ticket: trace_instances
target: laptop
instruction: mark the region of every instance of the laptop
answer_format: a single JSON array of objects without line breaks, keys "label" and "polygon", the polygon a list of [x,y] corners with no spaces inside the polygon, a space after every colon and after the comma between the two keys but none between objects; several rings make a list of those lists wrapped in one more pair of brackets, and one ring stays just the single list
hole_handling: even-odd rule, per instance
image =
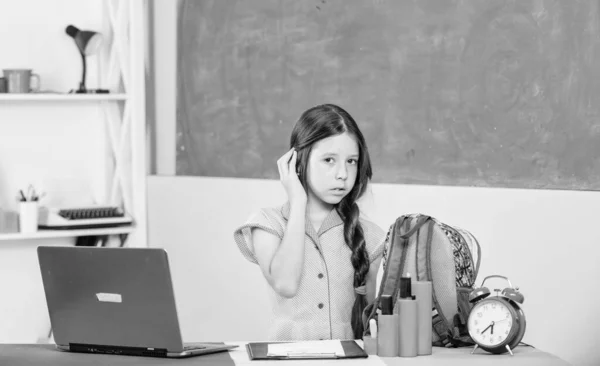
[{"label": "laptop", "polygon": [[59,350],[76,352],[176,358],[195,356],[227,351],[238,346],[219,343],[183,343],[178,318],[167,253],[164,249],[156,248],[61,247],[39,246],[37,252],[50,319],[56,345]]}]

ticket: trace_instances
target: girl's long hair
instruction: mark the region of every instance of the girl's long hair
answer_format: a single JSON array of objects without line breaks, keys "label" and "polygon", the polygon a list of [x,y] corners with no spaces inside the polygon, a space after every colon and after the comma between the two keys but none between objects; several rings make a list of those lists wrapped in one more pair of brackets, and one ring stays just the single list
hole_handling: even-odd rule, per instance
[{"label": "girl's long hair", "polygon": [[[355,272],[353,283],[354,288],[365,286],[370,263],[365,241],[364,232],[359,220],[359,209],[356,201],[365,193],[368,183],[372,176],[372,171],[370,159],[365,139],[353,118],[341,107],[331,104],[322,104],[306,110],[300,117],[293,129],[289,145],[297,150],[297,173],[306,192],[308,185],[306,169],[313,144],[323,139],[346,132],[355,137],[359,150],[358,170],[355,183],[352,189],[335,208],[344,222],[344,238],[347,245],[352,250],[351,261]],[[361,339],[363,335],[362,313],[367,304],[366,295],[357,293],[352,310],[351,323],[355,339]]]}]

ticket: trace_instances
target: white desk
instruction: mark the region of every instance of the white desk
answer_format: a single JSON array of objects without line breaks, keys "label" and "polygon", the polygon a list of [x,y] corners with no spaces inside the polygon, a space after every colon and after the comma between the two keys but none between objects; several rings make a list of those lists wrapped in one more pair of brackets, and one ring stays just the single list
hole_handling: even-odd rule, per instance
[{"label": "white desk", "polygon": [[229,344],[236,344],[240,346],[228,352],[182,359],[170,359],[127,356],[80,354],[60,351],[56,350],[53,345],[43,344],[0,344],[0,364],[15,366],[61,365],[65,366],[148,365],[175,365],[179,366],[202,365],[233,366],[237,365],[270,366],[277,364],[288,366],[321,365],[341,366],[345,365],[376,366],[403,366],[407,365],[452,366],[568,366],[567,362],[546,352],[541,351],[531,347],[521,346],[513,350],[514,356],[508,354],[498,355],[491,355],[479,350],[472,354],[470,348],[449,349],[434,347],[432,355],[409,358],[387,358],[372,356],[367,358],[335,360],[287,360],[251,361],[246,353],[245,342],[225,342]]}]

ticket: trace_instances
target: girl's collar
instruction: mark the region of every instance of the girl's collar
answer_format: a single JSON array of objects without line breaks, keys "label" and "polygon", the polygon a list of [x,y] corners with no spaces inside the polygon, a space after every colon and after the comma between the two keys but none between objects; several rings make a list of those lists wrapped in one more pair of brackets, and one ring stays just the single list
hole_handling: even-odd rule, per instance
[{"label": "girl's collar", "polygon": [[[321,226],[317,235],[320,236],[325,232],[330,229],[337,226],[345,224],[344,223],[340,216],[335,208],[333,208],[323,222]],[[289,201],[283,205],[281,209],[281,213],[286,222],[289,218],[290,212],[290,205]],[[309,225],[312,229],[312,226],[309,220],[308,215],[306,218],[307,230]]]}]

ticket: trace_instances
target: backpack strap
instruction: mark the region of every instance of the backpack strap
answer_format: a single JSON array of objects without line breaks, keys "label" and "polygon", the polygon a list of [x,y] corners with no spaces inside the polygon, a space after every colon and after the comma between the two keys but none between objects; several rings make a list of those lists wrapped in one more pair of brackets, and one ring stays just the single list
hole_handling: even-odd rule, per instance
[{"label": "backpack strap", "polygon": [[386,261],[378,295],[372,304],[367,305],[363,312],[363,336],[370,334],[369,325],[369,320],[375,318],[377,309],[380,307],[380,302],[382,295],[390,293],[393,291],[388,284],[388,279],[391,278],[393,282],[397,275],[400,252],[396,249],[397,244],[396,233],[408,218],[408,216],[404,215],[397,218],[395,222],[391,225],[387,236],[385,245],[387,245],[388,249]]},{"label": "backpack strap", "polygon": [[434,333],[433,339],[438,341],[433,343],[436,346],[444,346],[447,342],[448,335],[447,330],[447,325],[444,320],[440,316],[436,310],[436,314],[432,317],[432,329]]},{"label": "backpack strap", "polygon": [[[423,245],[417,246],[416,250],[417,250],[416,256],[417,260],[417,274],[422,274],[424,275],[416,278],[419,280],[432,281],[431,266],[430,267],[431,259],[431,249],[433,233],[433,227],[436,221],[432,219],[429,223],[424,247]],[[419,243],[423,243],[423,241],[419,241]]]},{"label": "backpack strap", "polygon": [[410,237],[418,230],[428,221],[432,219],[430,216],[424,215],[418,215],[416,224],[409,230],[404,234],[400,235],[400,237],[404,239],[408,239]]},{"label": "backpack strap", "polygon": [[[426,254],[427,258],[426,261],[426,265],[428,280],[432,281],[432,301],[435,312],[435,316],[433,318],[434,339],[437,339],[441,341],[443,345],[446,345],[448,337],[453,338],[459,335],[454,333],[453,319],[449,319],[443,310],[438,299],[438,295],[440,294],[440,289],[434,279],[432,271],[431,258],[432,257],[433,227],[429,230],[426,247],[427,247]],[[454,295],[456,292],[456,287],[450,292]],[[439,223],[432,219],[432,225]],[[454,279],[452,277],[452,284],[455,286]],[[454,263],[452,263],[453,269],[454,267]]]},{"label": "backpack strap", "polygon": [[418,215],[416,223],[411,227],[412,218],[406,214],[398,218],[391,226],[387,237],[388,251],[385,267],[380,286],[379,292],[373,303],[368,305],[363,312],[363,323],[364,335],[369,334],[368,325],[370,319],[374,318],[379,307],[380,301],[382,295],[392,295],[392,303],[394,306],[399,288],[399,282],[405,265],[407,254],[406,246],[408,245],[409,238],[432,218],[425,215]]},{"label": "backpack strap", "polygon": [[[394,250],[395,256],[390,253],[389,257],[394,257],[395,260],[390,263],[394,266],[394,268],[392,280],[384,278],[387,285],[383,293],[392,295],[392,304],[395,305],[399,290],[400,284],[400,278],[402,277],[406,264],[406,260],[408,252],[407,247],[409,244],[410,237],[419,232],[420,228],[428,222],[432,218],[425,215],[419,215],[414,217],[409,217],[404,218],[398,227],[400,228],[400,232],[393,238],[390,246],[390,250]],[[415,224],[411,226],[413,218],[417,219]]]}]

